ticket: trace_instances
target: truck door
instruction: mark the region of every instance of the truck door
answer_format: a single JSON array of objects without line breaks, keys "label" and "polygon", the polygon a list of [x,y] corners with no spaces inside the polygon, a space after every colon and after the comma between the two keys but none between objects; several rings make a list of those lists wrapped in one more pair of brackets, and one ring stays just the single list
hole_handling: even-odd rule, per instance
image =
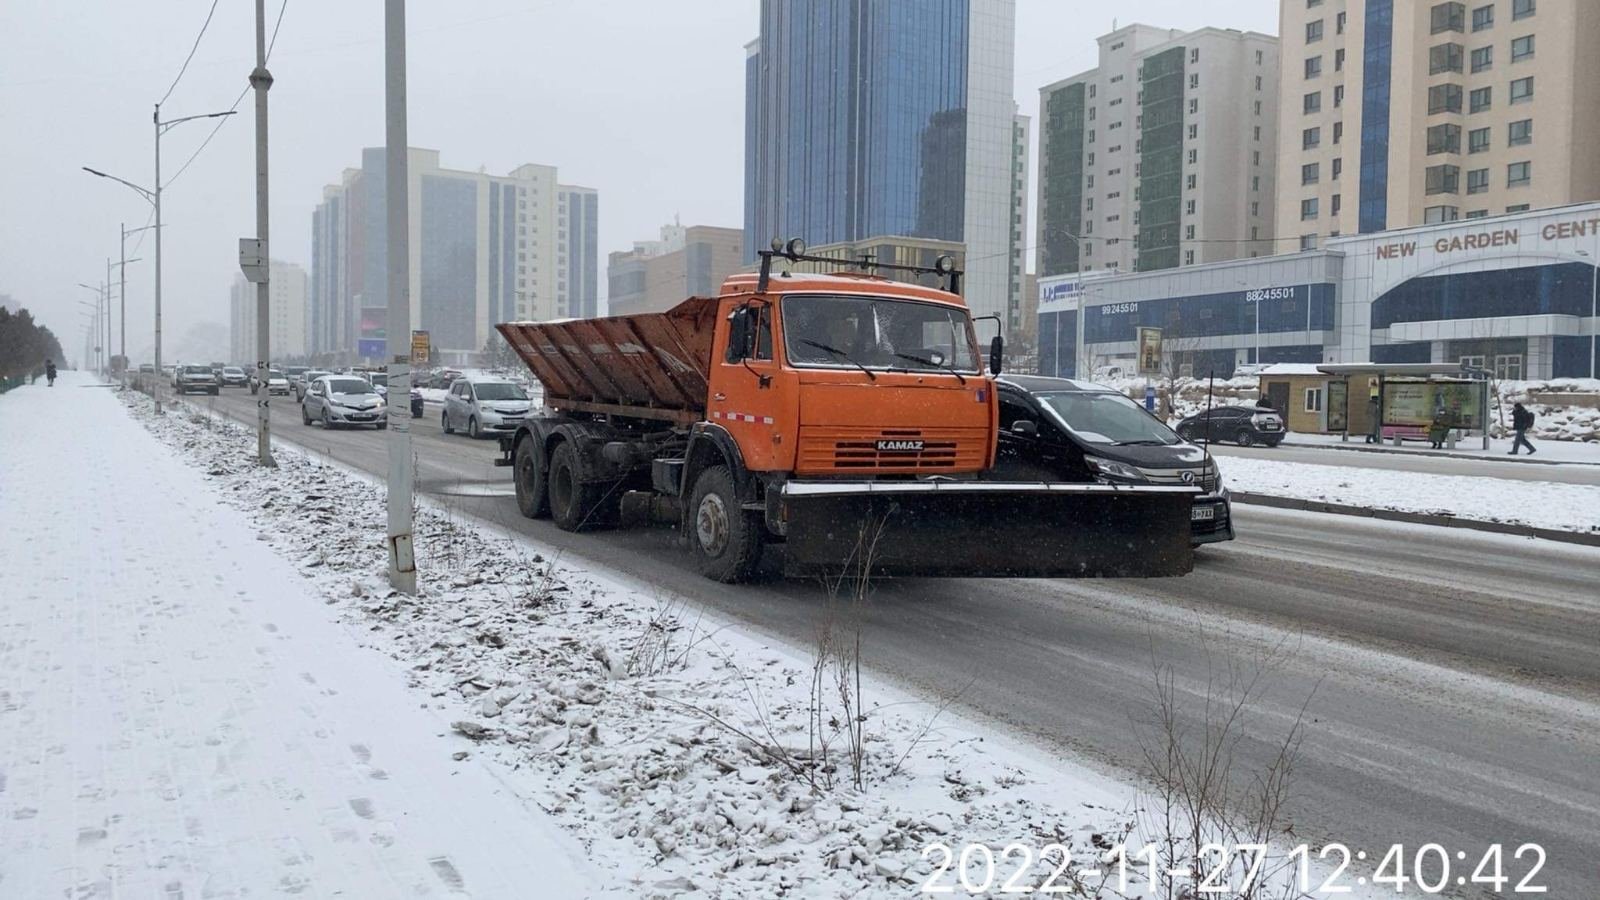
[{"label": "truck door", "polygon": [[772,304],[764,300],[756,299],[732,304],[718,324],[720,352],[715,352],[707,414],[711,421],[725,427],[739,445],[747,468],[753,471],[770,471],[774,469],[781,443],[780,390],[774,353]]}]

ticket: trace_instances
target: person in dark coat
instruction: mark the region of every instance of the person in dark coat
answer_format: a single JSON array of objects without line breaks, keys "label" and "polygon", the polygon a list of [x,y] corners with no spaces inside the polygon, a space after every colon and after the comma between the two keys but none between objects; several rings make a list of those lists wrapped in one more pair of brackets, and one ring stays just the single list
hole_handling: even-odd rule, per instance
[{"label": "person in dark coat", "polygon": [[56,379],[57,371],[55,366],[52,360],[47,359],[45,365],[47,384],[52,387]]},{"label": "person in dark coat", "polygon": [[1535,416],[1520,403],[1516,403],[1513,408],[1512,423],[1515,436],[1512,449],[1509,455],[1517,455],[1519,447],[1526,447],[1530,455],[1537,453],[1536,449],[1526,437],[1526,433],[1534,424]]}]

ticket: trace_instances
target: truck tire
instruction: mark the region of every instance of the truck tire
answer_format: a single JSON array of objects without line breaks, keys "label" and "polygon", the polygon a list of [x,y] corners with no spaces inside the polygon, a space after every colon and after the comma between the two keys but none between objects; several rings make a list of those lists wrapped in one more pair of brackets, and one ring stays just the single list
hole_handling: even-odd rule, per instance
[{"label": "truck tire", "polygon": [[534,437],[529,436],[517,444],[513,459],[513,477],[518,507],[523,516],[530,518],[542,518],[550,515],[547,487],[547,465],[538,442]]},{"label": "truck tire", "polygon": [[574,532],[590,530],[615,524],[620,508],[620,497],[612,497],[611,486],[604,483],[586,483],[579,480],[578,450],[569,440],[558,445],[551,458],[546,489],[551,516],[556,525],[565,531]]},{"label": "truck tire", "polygon": [[688,508],[688,537],[703,575],[718,582],[733,583],[750,580],[759,565],[764,542],[764,527],[761,517],[742,508],[730,470],[724,464],[705,468],[697,478],[691,504]]}]

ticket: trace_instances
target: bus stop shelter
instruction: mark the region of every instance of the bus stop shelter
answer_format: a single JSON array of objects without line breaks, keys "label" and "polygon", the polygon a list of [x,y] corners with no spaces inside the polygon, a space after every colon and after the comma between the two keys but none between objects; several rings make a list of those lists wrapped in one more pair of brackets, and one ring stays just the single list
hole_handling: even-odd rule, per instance
[{"label": "bus stop shelter", "polygon": [[[1437,415],[1444,415],[1454,429],[1481,434],[1483,450],[1489,448],[1489,378],[1486,370],[1450,363],[1343,363],[1318,365],[1319,371],[1342,380],[1345,406],[1343,441],[1352,434],[1390,438],[1421,437]],[[1330,405],[1339,398],[1329,396]]]}]

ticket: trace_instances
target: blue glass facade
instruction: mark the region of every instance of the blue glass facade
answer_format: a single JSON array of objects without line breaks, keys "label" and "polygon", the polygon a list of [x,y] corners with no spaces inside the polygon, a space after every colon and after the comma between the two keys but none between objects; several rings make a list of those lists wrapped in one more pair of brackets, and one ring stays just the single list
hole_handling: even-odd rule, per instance
[{"label": "blue glass facade", "polygon": [[478,349],[476,338],[476,185],[466,180],[426,175],[420,178],[421,226],[420,245],[417,249],[421,293],[420,302],[420,328],[428,330],[432,344],[442,349],[474,351]]},{"label": "blue glass facade", "polygon": [[1387,191],[1389,156],[1394,0],[1368,0],[1364,23],[1362,121],[1358,220],[1360,233],[1382,232],[1387,226]]},{"label": "blue glass facade", "polygon": [[1299,285],[1262,291],[1240,291],[1089,306],[1085,327],[1085,344],[1135,341],[1138,327],[1157,327],[1174,337],[1195,338],[1253,334],[1257,333],[1256,304],[1260,304],[1260,334],[1333,330],[1335,285],[1323,283]]},{"label": "blue glass facade", "polygon": [[1594,270],[1589,264],[1561,263],[1540,266],[1410,279],[1378,298],[1372,305],[1371,328],[1386,328],[1397,322],[1409,322],[1558,314],[1588,317],[1591,308]]},{"label": "blue glass facade", "polygon": [[1588,377],[1592,371],[1600,372],[1600,363],[1591,371],[1591,362],[1596,362],[1592,355],[1600,351],[1600,344],[1596,338],[1588,336],[1557,336],[1553,338],[1552,369],[1552,377],[1558,378],[1569,377]]},{"label": "blue glass facade", "polygon": [[800,236],[815,245],[886,235],[901,235],[956,241],[963,240],[967,121],[966,108],[969,0],[762,0],[759,48],[746,63],[745,252],[750,259],[773,238]]}]

